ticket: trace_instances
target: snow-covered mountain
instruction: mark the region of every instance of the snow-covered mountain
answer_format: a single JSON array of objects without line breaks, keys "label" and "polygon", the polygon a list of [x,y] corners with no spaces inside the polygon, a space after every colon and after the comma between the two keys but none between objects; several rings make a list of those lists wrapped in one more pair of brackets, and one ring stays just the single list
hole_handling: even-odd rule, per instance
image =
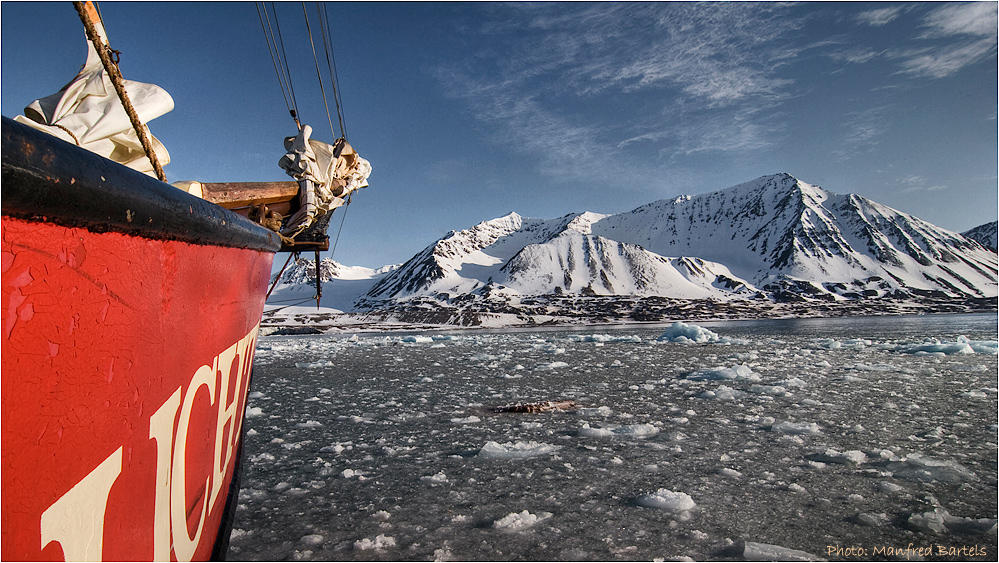
[{"label": "snow-covered mountain", "polygon": [[[747,293],[754,290],[742,280],[734,279],[725,266],[695,258],[666,258],[635,245],[592,234],[591,227],[607,217],[592,213],[573,214],[551,220],[528,219],[512,213],[503,217],[481,223],[469,229],[450,233],[380,280],[365,297],[369,300],[399,299],[416,296],[488,293],[514,295],[569,294],[592,295],[667,295],[680,298],[722,297],[735,292]],[[719,275],[729,281],[718,282]]]},{"label": "snow-covered mountain", "polygon": [[594,226],[593,232],[619,241],[633,243],[660,254],[696,256],[726,264],[733,273],[766,289],[839,294],[866,292],[869,296],[898,292],[918,294],[928,292],[953,296],[993,297],[997,295],[996,254],[964,236],[940,228],[912,216],[853,194],[839,195],[808,184],[785,173],[762,178],[713,193],[660,201],[608,218]]},{"label": "snow-covered mountain", "polygon": [[997,238],[999,238],[999,222],[995,221],[972,228],[961,234],[970,239],[977,241],[985,247],[995,251],[997,250]]},{"label": "snow-covered mountain", "polygon": [[[721,302],[828,301],[846,302],[876,298],[992,299],[999,294],[996,253],[969,237],[937,227],[917,218],[853,194],[838,195],[785,174],[777,174],[711,193],[658,201],[618,215],[579,213],[548,220],[525,218],[512,213],[442,237],[402,265],[378,269],[348,268],[327,260],[321,266],[322,280],[335,280],[336,308],[345,311],[383,310],[404,303],[505,303],[519,306],[520,300],[540,296],[592,298],[609,296]],[[293,288],[314,293],[314,272],[306,259],[281,277],[284,303]]]}]

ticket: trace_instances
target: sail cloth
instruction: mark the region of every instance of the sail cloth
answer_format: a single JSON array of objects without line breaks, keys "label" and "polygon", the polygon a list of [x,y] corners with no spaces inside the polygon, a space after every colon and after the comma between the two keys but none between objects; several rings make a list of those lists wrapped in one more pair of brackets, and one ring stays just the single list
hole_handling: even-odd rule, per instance
[{"label": "sail cloth", "polygon": [[297,136],[285,138],[286,153],[279,161],[279,166],[299,183],[300,209],[290,217],[281,234],[292,238],[304,231],[330,212],[343,204],[354,191],[367,186],[367,179],[371,172],[370,163],[358,155],[344,139],[338,139],[334,145],[310,139],[312,128],[303,124]]},{"label": "sail cloth", "polygon": [[[77,76],[57,93],[34,101],[24,109],[25,115],[14,117],[16,121],[46,132],[129,167],[151,175],[155,175],[151,164],[92,43],[88,41],[88,54],[86,62]],[[164,89],[155,85],[128,80],[124,80],[125,89],[141,121],[145,123],[174,109],[174,101]],[[169,154],[161,142],[150,135],[154,150],[162,166],[169,162]],[[102,23],[96,22],[98,33],[105,37]]]}]

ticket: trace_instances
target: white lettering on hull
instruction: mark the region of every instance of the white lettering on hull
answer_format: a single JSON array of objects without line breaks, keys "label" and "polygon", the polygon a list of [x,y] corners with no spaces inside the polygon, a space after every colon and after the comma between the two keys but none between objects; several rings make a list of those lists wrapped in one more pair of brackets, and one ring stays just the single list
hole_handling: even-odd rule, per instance
[{"label": "white lettering on hull", "polygon": [[[185,392],[182,384],[149,418],[149,439],[156,443],[155,475],[150,484],[154,494],[152,538],[154,560],[171,560],[171,548],[177,561],[191,561],[204,534],[206,518],[216,508],[226,475],[232,471],[234,454],[238,447],[243,417],[240,399],[246,395],[253,352],[259,324],[247,334],[195,372]],[[123,470],[122,461],[123,445],[66,492],[43,512],[40,519],[41,548],[54,541],[61,545],[65,560],[94,561],[103,559],[104,521],[111,489]],[[192,539],[188,528],[186,504],[188,435],[196,397],[201,387],[206,387],[210,403],[216,412],[215,437],[211,468],[204,477],[206,496]],[[236,365],[235,380],[230,387],[234,362]]]}]

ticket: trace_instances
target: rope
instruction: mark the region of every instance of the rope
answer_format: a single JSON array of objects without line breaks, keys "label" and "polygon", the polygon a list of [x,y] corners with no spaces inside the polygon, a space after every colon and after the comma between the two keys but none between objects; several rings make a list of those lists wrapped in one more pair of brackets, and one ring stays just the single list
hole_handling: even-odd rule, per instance
[{"label": "rope", "polygon": [[336,249],[338,243],[345,219],[346,215],[352,196],[349,195],[346,203],[344,207],[341,219],[341,222],[337,232],[333,247],[330,251],[330,256],[331,260],[335,253]]},{"label": "rope", "polygon": [[278,20],[275,5],[271,2],[271,10],[273,14],[274,24],[271,26],[271,16],[267,13],[266,5],[259,1],[256,5],[264,36],[287,108],[295,121],[299,124],[297,100],[295,94],[286,52]]},{"label": "rope", "polygon": [[[326,2],[317,3],[317,11],[320,15],[320,21],[324,46],[326,53],[327,63],[334,94],[334,101],[336,106],[340,128],[341,136],[346,140],[347,136],[345,128],[342,104],[340,96],[339,81],[337,72],[328,16],[326,12]],[[322,12],[318,11],[321,4]]]},{"label": "rope", "polygon": [[291,260],[295,255],[294,253],[289,253],[288,258],[272,284],[265,297],[265,302],[270,296],[280,279]]},{"label": "rope", "polygon": [[332,121],[323,79],[320,69],[314,41],[310,23],[304,1],[302,2],[303,14],[305,18],[305,22],[314,58],[317,74],[325,108],[327,115],[329,124],[331,131],[331,135],[336,136],[336,132],[333,128]]}]

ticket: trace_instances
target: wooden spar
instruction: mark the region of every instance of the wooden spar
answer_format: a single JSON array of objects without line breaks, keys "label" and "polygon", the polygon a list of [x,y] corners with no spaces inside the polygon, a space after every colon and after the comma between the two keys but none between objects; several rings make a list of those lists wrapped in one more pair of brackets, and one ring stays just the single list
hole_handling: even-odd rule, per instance
[{"label": "wooden spar", "polygon": [[299,186],[296,181],[282,181],[278,182],[235,182],[213,183],[201,183],[202,198],[227,209],[233,209],[262,204],[270,205],[281,203],[291,202],[298,196]]},{"label": "wooden spar", "polygon": [[123,78],[117,65],[110,57],[110,48],[105,37],[98,30],[94,22],[102,22],[92,2],[73,1],[73,3],[85,28],[88,38],[92,43],[106,70],[144,150],[159,180],[163,182],[167,181],[165,173],[152,146],[148,127],[139,120],[137,113],[128,96],[123,83]]}]

